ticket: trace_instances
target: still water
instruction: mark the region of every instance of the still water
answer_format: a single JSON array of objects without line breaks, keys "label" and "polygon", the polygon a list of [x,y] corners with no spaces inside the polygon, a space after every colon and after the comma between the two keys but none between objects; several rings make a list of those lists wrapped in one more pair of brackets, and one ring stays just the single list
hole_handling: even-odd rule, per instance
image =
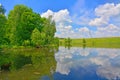
[{"label": "still water", "polygon": [[73,47],[69,48],[69,49],[64,47],[60,47],[58,48],[54,48],[36,49],[18,50],[5,50],[7,51],[1,50],[0,55],[0,64],[1,68],[0,75],[0,80],[120,80],[120,49],[102,48],[89,48]]}]

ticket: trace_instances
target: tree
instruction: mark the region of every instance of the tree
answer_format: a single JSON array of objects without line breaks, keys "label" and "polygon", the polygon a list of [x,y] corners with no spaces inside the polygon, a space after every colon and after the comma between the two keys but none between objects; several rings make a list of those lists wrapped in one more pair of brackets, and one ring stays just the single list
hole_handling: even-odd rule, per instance
[{"label": "tree", "polygon": [[55,44],[55,46],[59,46],[59,39],[60,38],[56,37],[55,36],[53,44]]},{"label": "tree", "polygon": [[[33,12],[32,9],[29,8],[23,5],[16,5],[13,10],[11,10],[8,16],[8,20],[7,25],[8,29],[7,27],[7,37],[9,38],[12,45],[22,45],[22,44],[24,40],[29,40],[25,38],[29,38],[27,37],[28,35],[30,40],[30,36],[29,33],[31,32],[32,33],[32,31],[34,28],[32,28],[29,26],[27,26],[31,28],[25,28],[24,27],[28,25],[23,24],[23,23],[22,19],[23,21],[23,16],[26,18],[24,15],[27,13],[29,13],[28,17],[29,15],[30,17]],[[33,23],[31,22],[26,24],[28,24],[32,25],[29,23]],[[30,32],[27,33],[27,30],[30,31]],[[25,21],[24,23],[26,23]],[[31,30],[29,29],[33,29]],[[23,36],[24,34],[24,38]]]},{"label": "tree", "polygon": [[6,19],[5,15],[1,14],[0,15],[0,44],[4,44],[6,42],[5,39],[5,28],[7,19]]},{"label": "tree", "polygon": [[51,44],[53,42],[55,33],[56,31],[56,26],[55,21],[52,20],[52,16],[51,15],[48,19],[44,19],[43,26],[43,31],[46,35],[46,40],[45,38],[46,44]]},{"label": "tree", "polygon": [[36,28],[35,28],[32,33],[31,38],[31,42],[32,40],[33,45],[38,46],[40,46],[40,41],[41,43],[40,39],[41,39],[39,30]]},{"label": "tree", "polygon": [[83,46],[85,49],[86,45],[86,41],[84,37],[83,39]]},{"label": "tree", "polygon": [[70,47],[71,45],[72,40],[68,37],[69,38],[65,38],[65,46]]},{"label": "tree", "polygon": [[38,45],[48,45],[54,42],[54,37],[56,30],[56,26],[55,21],[52,20],[52,16],[51,16],[47,19],[48,18],[43,18],[38,14],[32,11],[32,9],[27,7],[28,6],[20,5],[16,5],[13,10],[11,10],[8,16],[8,18],[6,30],[6,36],[9,40],[11,45],[25,45],[25,46],[32,42],[33,44]]},{"label": "tree", "polygon": [[2,4],[0,4],[0,14],[5,14],[6,11]]},{"label": "tree", "polygon": [[21,33],[23,34],[20,34],[23,40],[24,39],[25,40],[30,39],[32,32],[34,29],[35,28],[39,28],[39,31],[41,29],[40,26],[41,28],[40,23],[41,23],[40,20],[40,15],[37,14],[33,12],[24,12],[21,18],[22,25],[21,30],[19,33],[23,32]]}]

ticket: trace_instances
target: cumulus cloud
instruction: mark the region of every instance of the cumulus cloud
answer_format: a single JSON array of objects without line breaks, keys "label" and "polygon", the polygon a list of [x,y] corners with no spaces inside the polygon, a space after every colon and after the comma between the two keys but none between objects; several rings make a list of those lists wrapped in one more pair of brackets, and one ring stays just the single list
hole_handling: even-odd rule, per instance
[{"label": "cumulus cloud", "polygon": [[[92,15],[93,17],[95,12],[95,18],[91,19],[91,15],[92,11],[91,10],[89,11],[90,10],[87,11],[83,9],[84,11],[77,13],[79,14],[74,14],[71,16],[69,11],[66,9],[61,10],[56,12],[51,11],[53,10],[48,10],[48,11],[41,14],[42,18],[43,17],[49,18],[47,17],[52,16],[52,19],[56,22],[56,26],[57,32],[55,34],[56,37],[65,38],[69,37],[72,38],[84,38],[82,37],[87,38],[85,37],[90,38],[91,38],[91,34],[93,38],[94,37],[107,37],[116,36],[120,36],[120,21],[119,23],[120,17],[120,4],[109,3],[105,3],[107,4],[101,5],[95,8],[94,13]],[[96,27],[96,30],[92,30],[92,28],[88,28],[88,26]],[[76,4],[75,9],[77,5],[78,4]],[[87,27],[84,27],[85,26]]]},{"label": "cumulus cloud", "polygon": [[52,12],[54,11],[49,10],[41,15],[43,17],[49,18],[47,17],[52,16],[52,19],[56,22],[56,26],[57,32],[55,36],[60,37],[64,37],[62,38],[67,37],[71,37],[70,33],[71,34],[75,32],[72,30],[71,22],[72,22],[71,18],[69,14],[69,11],[66,9],[62,10],[61,10],[57,12]]},{"label": "cumulus cloud", "polygon": [[109,23],[111,17],[116,16],[120,14],[120,4],[115,5],[114,3],[106,3],[106,4],[98,6],[95,10],[95,13],[98,18],[96,18],[90,21],[89,24],[91,26],[95,26],[99,27],[100,25],[100,27],[105,25]]},{"label": "cumulus cloud", "polygon": [[46,12],[40,15],[43,17],[49,18],[47,17],[52,16],[52,18],[56,23],[56,27],[57,31],[55,35],[55,36],[63,38],[71,37],[72,38],[77,38],[84,37],[88,35],[90,34],[88,34],[89,30],[87,27],[84,27],[76,29],[76,32],[74,27],[73,29],[72,23],[73,24],[71,17],[68,10],[67,9],[61,10],[57,12],[52,12],[54,11],[49,10]]},{"label": "cumulus cloud", "polygon": [[99,31],[105,32],[105,31],[113,33],[116,32],[116,33],[120,31],[120,28],[116,26],[113,24],[109,24],[109,25],[103,28],[98,28]]},{"label": "cumulus cloud", "polygon": [[57,12],[52,12],[54,11],[49,10],[46,12],[41,14],[42,17],[44,17],[48,18],[50,16],[54,17],[53,18],[54,21],[55,19],[56,23],[61,22],[71,22],[70,16],[69,15],[69,11],[66,9],[62,10],[61,10]]},{"label": "cumulus cloud", "polygon": [[97,30],[92,33],[94,33],[94,37],[107,37],[116,36],[120,36],[120,24],[118,24],[118,19],[119,21],[120,17],[117,18],[115,17],[120,15],[120,4],[108,3],[106,3],[106,4],[98,6],[99,7],[95,8],[95,13],[97,17],[91,20],[89,23],[90,26],[94,26],[97,27]]},{"label": "cumulus cloud", "polygon": [[89,32],[89,29],[86,27],[81,27],[83,28],[79,28],[79,32]]},{"label": "cumulus cloud", "polygon": [[41,17],[45,17],[48,18],[49,16],[53,16],[54,14],[55,13],[50,10],[49,10],[46,12],[41,14]]},{"label": "cumulus cloud", "polygon": [[101,17],[102,16],[111,17],[112,16],[119,15],[120,13],[120,4],[115,5],[114,3],[106,3],[105,5],[101,5],[95,9],[95,11],[96,15]]},{"label": "cumulus cloud", "polygon": [[98,18],[96,18],[90,21],[89,25],[91,26],[95,26],[99,27],[100,26],[104,26],[108,24],[108,18],[102,17]]},{"label": "cumulus cloud", "polygon": [[92,36],[97,37],[111,37],[120,36],[120,27],[117,26],[113,24],[110,24],[105,27],[99,27],[97,28],[99,29],[91,34],[95,34]]}]

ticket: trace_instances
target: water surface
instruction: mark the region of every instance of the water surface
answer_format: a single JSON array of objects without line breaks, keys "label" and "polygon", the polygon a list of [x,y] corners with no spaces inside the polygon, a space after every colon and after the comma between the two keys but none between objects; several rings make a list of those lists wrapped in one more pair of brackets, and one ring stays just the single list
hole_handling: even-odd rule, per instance
[{"label": "water surface", "polygon": [[57,62],[56,73],[54,74],[55,80],[120,80],[120,49],[116,49],[102,48],[85,48],[73,47],[69,49],[62,47],[60,47],[58,52],[55,54],[55,58]]},{"label": "water surface", "polygon": [[2,66],[9,63],[11,64],[9,68],[10,69],[2,69],[0,72],[0,80],[120,80],[120,49],[102,48],[89,48],[73,47],[69,48],[59,47],[59,49],[55,48],[36,49],[20,50],[1,51],[0,56],[0,66]]}]

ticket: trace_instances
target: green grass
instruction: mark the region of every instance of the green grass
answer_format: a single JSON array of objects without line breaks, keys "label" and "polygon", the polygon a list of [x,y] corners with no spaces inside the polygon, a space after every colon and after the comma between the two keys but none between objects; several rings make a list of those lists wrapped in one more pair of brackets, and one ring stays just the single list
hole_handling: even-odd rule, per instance
[{"label": "green grass", "polygon": [[[120,37],[111,37],[107,38],[87,38],[85,39],[85,43],[83,43],[83,39],[72,39],[72,41],[71,45],[74,46],[78,47],[82,47],[83,45],[87,47],[96,47],[109,48],[120,48]],[[63,46],[64,46],[64,39],[60,39],[60,45]]]}]

